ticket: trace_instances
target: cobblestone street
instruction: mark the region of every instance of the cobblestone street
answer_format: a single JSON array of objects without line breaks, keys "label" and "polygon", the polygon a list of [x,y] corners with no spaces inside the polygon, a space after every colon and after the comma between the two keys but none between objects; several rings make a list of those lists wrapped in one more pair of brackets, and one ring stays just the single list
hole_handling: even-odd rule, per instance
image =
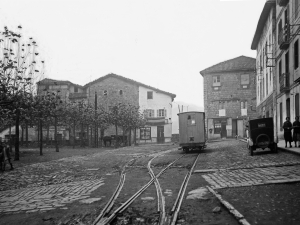
[{"label": "cobblestone street", "polygon": [[16,190],[12,190],[0,192],[0,213],[26,212],[28,213],[40,211],[44,211],[51,210],[56,208],[67,209],[65,204],[71,203],[75,201],[89,198],[91,192],[103,185],[104,185],[103,179],[95,179],[97,180],[80,181],[76,182],[72,182],[65,184],[51,185],[43,187],[29,188],[22,189]]},{"label": "cobblestone street", "polygon": [[[100,201],[102,197],[102,188],[106,186],[106,179],[110,179],[110,174],[116,174],[118,178],[119,168],[130,159],[142,157],[145,161],[149,160],[143,155],[170,149],[172,155],[182,154],[181,150],[175,150],[173,145],[158,146],[148,146],[130,147],[100,152],[98,153],[85,156],[76,156],[40,163],[19,167],[12,171],[5,172],[0,174],[0,217],[6,215],[41,213],[47,211],[51,211],[55,209],[68,211],[71,203],[78,202],[78,204],[83,204]],[[200,153],[199,160],[193,174],[195,182],[198,176],[204,178],[208,185],[217,190],[231,190],[230,194],[235,193],[235,188],[240,187],[264,186],[266,185],[291,182],[292,183],[300,181],[300,156],[280,151],[276,154],[265,151],[257,151],[254,156],[249,156],[245,143],[235,140],[229,140],[225,141],[208,143],[207,149]],[[91,195],[98,188],[100,192],[96,197]],[[159,165],[164,158],[158,160]],[[169,159],[167,153],[165,160]],[[189,156],[194,156],[192,151]]]}]

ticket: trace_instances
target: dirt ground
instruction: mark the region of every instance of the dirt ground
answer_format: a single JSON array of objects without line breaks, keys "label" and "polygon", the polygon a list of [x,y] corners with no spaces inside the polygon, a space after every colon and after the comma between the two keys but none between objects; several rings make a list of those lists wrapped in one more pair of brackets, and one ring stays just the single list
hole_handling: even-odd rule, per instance
[{"label": "dirt ground", "polygon": [[284,224],[293,225],[300,225],[300,215],[299,211],[300,207],[300,183],[292,183],[290,184],[282,184],[258,186],[246,187],[233,188],[227,189],[222,189],[218,191],[223,197],[226,200],[232,204],[247,220],[250,224],[267,225],[280,225]]}]

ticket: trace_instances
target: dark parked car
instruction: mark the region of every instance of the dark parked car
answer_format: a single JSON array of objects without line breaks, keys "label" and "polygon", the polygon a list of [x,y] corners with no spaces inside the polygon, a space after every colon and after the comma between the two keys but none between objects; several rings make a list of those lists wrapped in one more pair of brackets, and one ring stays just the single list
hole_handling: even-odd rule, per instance
[{"label": "dark parked car", "polygon": [[275,140],[274,139],[274,129],[273,118],[263,118],[259,119],[249,120],[248,126],[247,139],[247,146],[249,150],[250,155],[253,156],[253,151],[257,149],[258,148],[264,149],[268,148],[273,152],[277,153],[277,144]]}]

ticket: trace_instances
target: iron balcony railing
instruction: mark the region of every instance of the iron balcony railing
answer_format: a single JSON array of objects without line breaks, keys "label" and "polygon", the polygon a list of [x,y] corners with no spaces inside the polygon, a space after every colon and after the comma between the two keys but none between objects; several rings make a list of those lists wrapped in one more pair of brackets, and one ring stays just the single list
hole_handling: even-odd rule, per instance
[{"label": "iron balcony railing", "polygon": [[290,27],[289,23],[286,23],[286,24],[283,29],[279,31],[278,38],[278,40],[279,48],[283,50],[287,50],[289,48],[290,36]]},{"label": "iron balcony railing", "polygon": [[286,6],[288,4],[289,0],[277,0],[277,4],[282,7]]},{"label": "iron balcony railing", "polygon": [[285,92],[289,91],[289,85],[290,87],[289,80],[289,73],[284,73],[280,76],[279,80],[280,88],[280,92]]}]

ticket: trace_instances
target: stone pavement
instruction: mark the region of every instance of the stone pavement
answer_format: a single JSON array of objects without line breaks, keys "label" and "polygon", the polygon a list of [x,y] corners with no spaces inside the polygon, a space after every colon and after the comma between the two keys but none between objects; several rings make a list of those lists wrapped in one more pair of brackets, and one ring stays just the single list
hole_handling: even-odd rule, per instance
[{"label": "stone pavement", "polygon": [[104,184],[103,179],[96,179],[98,180],[80,181],[76,182],[72,182],[65,184],[42,186],[44,187],[28,188],[20,189],[16,190],[12,190],[4,191],[0,192],[0,213],[14,213],[25,212],[29,213],[32,212],[52,210],[56,208],[67,209],[66,206],[67,203],[71,203],[75,201],[89,198],[91,192],[95,190]]},{"label": "stone pavement", "polygon": [[[285,141],[283,140],[279,140],[278,144],[277,145],[279,149],[290,152],[295,154],[299,154],[300,156],[300,147],[295,147],[294,145],[294,141],[292,144],[293,147],[291,148],[287,147],[286,149],[285,145]],[[288,145],[289,147],[289,144]]]},{"label": "stone pavement", "polygon": [[[202,176],[211,186],[212,188],[216,189],[221,188],[238,187],[247,186],[268,184],[272,183],[291,182],[300,181],[300,167],[299,163],[293,164],[281,164],[270,166],[265,165],[261,167],[256,168],[234,169],[226,169],[224,170],[210,171],[214,173],[208,173]],[[201,171],[204,172],[210,172],[208,171]],[[202,172],[200,171],[194,171],[197,172]]]}]

